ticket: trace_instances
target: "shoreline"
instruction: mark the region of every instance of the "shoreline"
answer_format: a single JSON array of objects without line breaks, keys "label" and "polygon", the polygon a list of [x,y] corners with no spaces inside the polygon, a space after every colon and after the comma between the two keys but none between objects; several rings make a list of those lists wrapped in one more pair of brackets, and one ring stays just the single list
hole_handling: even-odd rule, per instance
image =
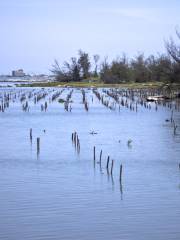
[{"label": "shoreline", "polygon": [[[160,88],[166,85],[166,83],[161,82],[137,83],[133,82],[129,83],[111,84],[100,83],[90,82],[40,82],[36,82],[34,83],[20,84],[16,84],[16,87],[70,87],[89,88],[112,88],[110,87],[117,88],[125,88],[134,89],[155,88]],[[171,86],[172,89],[180,89],[180,84],[176,83],[172,83]],[[170,84],[167,83],[167,86],[169,86]]]}]

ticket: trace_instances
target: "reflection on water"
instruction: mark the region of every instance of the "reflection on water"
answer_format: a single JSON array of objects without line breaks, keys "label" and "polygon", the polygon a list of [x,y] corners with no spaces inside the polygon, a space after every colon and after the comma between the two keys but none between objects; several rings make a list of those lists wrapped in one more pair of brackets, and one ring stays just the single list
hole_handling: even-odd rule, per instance
[{"label": "reflection on water", "polygon": [[[46,97],[35,104],[32,96],[28,100],[30,111],[22,111],[22,104],[19,100],[18,92],[15,101],[10,101],[10,105],[5,112],[0,112],[0,211],[1,215],[0,222],[0,239],[74,239],[93,240],[91,239],[159,240],[180,239],[180,230],[179,226],[180,216],[180,172],[179,168],[180,158],[180,138],[179,131],[174,137],[171,122],[164,121],[171,116],[171,109],[160,105],[156,111],[156,107],[152,102],[151,109],[139,106],[137,111],[131,111],[124,107],[117,107],[115,111],[108,108],[99,101],[90,89],[86,91],[86,97],[90,111],[86,111],[82,102],[82,95],[80,89],[74,89],[71,99],[72,112],[64,110],[64,104],[55,101],[51,102],[49,97],[54,93],[51,89]],[[80,146],[79,154],[72,141],[72,135],[75,131],[78,135]],[[177,109],[174,113],[175,122],[179,124],[180,120],[180,115]],[[60,97],[65,99],[72,89],[65,89]],[[48,108],[46,112],[41,110],[41,104],[48,101]],[[96,158],[94,162],[93,151],[94,146],[96,146]],[[121,163],[123,167],[121,182],[120,179],[120,167]],[[11,89],[12,95],[21,89]],[[0,96],[8,89],[0,89]],[[114,165],[111,173],[112,160],[114,160]],[[110,157],[108,169],[107,164],[108,156]],[[30,137],[30,128],[32,128],[32,136]],[[32,89],[24,90],[20,91],[32,91]],[[37,143],[39,137],[39,148]],[[127,143],[131,139],[131,144]]]}]

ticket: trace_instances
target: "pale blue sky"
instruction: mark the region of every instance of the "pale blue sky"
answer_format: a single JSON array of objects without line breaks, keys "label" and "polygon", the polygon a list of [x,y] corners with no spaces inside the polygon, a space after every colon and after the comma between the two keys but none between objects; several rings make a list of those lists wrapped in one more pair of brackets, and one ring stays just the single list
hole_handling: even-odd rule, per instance
[{"label": "pale blue sky", "polygon": [[169,38],[170,35],[174,35],[174,30],[180,23],[180,0],[152,0],[150,1],[142,0],[65,0],[0,0],[0,28],[1,32],[0,37],[0,74],[11,73],[11,69],[22,68],[29,73],[35,73],[48,72],[55,57],[61,63],[73,56],[77,55],[77,50],[80,49],[87,51],[92,55],[98,53],[102,57],[108,55],[110,59],[119,55],[123,52],[127,53],[129,57],[135,56],[137,52],[143,52],[147,55],[151,53],[165,52],[164,45],[164,40]]}]

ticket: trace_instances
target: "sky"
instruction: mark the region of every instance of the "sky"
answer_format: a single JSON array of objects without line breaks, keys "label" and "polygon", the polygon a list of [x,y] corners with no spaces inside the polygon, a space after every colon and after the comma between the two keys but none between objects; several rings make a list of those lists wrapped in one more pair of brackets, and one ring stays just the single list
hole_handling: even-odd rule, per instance
[{"label": "sky", "polygon": [[135,57],[138,53],[142,52],[146,55],[165,52],[164,41],[168,40],[170,36],[175,37],[175,28],[180,27],[180,0],[152,0],[150,1],[142,0],[62,0],[0,0],[0,74],[10,74],[13,69],[23,68],[25,72],[30,74],[49,73],[54,60],[57,59],[61,65],[65,60],[69,60],[72,56],[76,56],[79,49],[86,51],[92,56],[99,53],[102,61],[106,55],[110,61],[125,52],[129,58]]}]

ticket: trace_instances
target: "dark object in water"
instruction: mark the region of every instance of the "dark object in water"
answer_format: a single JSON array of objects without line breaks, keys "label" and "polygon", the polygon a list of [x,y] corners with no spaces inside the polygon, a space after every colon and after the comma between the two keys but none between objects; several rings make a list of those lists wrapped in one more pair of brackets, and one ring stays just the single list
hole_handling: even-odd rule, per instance
[{"label": "dark object in water", "polygon": [[58,101],[60,103],[65,103],[65,100],[60,98]]},{"label": "dark object in water", "polygon": [[154,102],[160,100],[166,100],[171,99],[169,97],[161,95],[157,96],[150,96],[145,99],[149,102]]},{"label": "dark object in water", "polygon": [[168,122],[171,120],[167,119],[164,121]]},{"label": "dark object in water", "polygon": [[92,135],[97,134],[97,132],[91,131],[90,134]]}]

